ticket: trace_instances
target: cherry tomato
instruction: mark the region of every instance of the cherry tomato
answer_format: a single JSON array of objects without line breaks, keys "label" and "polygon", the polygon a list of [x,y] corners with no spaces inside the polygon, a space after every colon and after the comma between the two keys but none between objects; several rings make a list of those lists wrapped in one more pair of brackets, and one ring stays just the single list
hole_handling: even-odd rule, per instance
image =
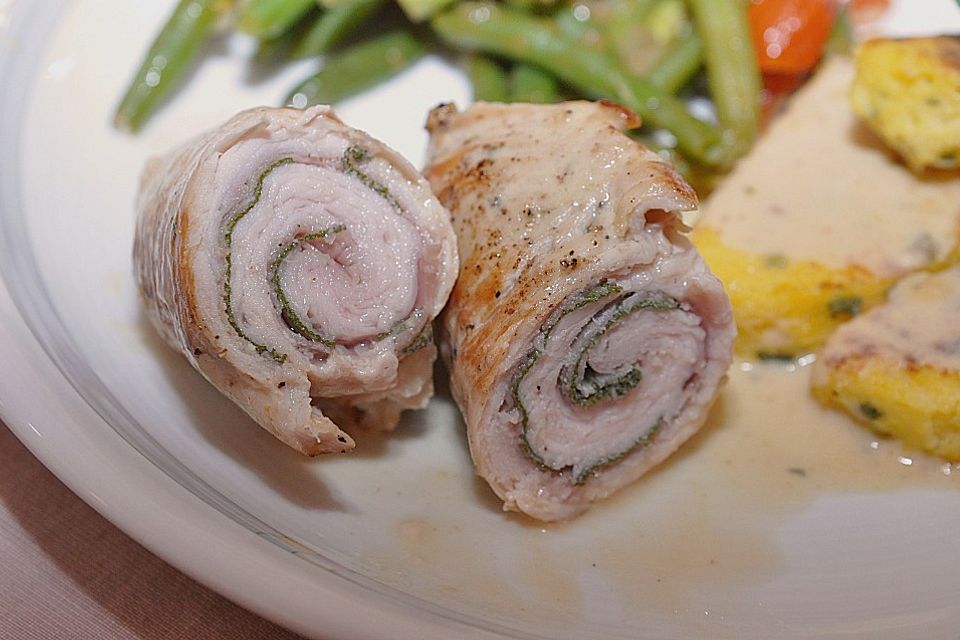
[{"label": "cherry tomato", "polygon": [[750,26],[757,52],[760,69],[764,74],[793,75],[803,75],[812,70],[821,57],[824,45],[830,33],[838,8],[838,0],[751,0],[749,11]]}]

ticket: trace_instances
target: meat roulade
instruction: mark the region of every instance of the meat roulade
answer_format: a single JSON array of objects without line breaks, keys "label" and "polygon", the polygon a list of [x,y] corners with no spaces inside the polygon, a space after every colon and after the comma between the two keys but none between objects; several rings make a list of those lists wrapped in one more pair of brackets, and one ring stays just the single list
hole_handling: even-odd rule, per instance
[{"label": "meat roulade", "polygon": [[427,175],[440,201],[450,209],[462,259],[459,278],[441,322],[441,348],[451,365],[452,391],[465,417],[471,453],[478,472],[510,509],[544,520],[567,519],[637,478],[672,453],[702,425],[730,363],[734,330],[730,306],[721,286],[684,235],[678,212],[696,208],[696,194],[667,163],[622,133],[639,124],[637,116],[612,103],[574,102],[551,106],[476,104],[462,113],[447,104],[432,111],[427,127],[431,134]]},{"label": "meat roulade", "polygon": [[351,437],[339,428],[358,425],[392,428],[403,409],[423,407],[432,393],[432,364],[436,355],[430,323],[446,302],[457,272],[456,243],[447,213],[432,195],[426,182],[407,161],[369,136],[342,123],[327,107],[306,110],[258,108],[240,113],[221,126],[147,166],[142,180],[134,252],[135,271],[149,315],[164,338],[216,387],[283,442],[307,455],[348,450],[355,446]]}]

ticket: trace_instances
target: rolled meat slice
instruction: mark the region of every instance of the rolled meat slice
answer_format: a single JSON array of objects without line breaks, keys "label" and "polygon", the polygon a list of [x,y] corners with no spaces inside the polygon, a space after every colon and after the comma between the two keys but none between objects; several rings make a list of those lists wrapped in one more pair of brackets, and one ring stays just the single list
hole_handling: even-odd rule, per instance
[{"label": "rolled meat slice", "polygon": [[223,125],[148,165],[141,182],[134,252],[135,272],[149,316],[169,344],[181,352],[210,382],[280,440],[306,455],[348,451],[355,443],[344,430],[358,425],[392,429],[402,410],[423,407],[432,394],[432,366],[436,353],[430,325],[449,295],[457,270],[456,244],[448,216],[418,172],[400,156],[366,134],[344,124],[325,106],[308,110],[259,108],[242,112]]},{"label": "rolled meat slice", "polygon": [[447,104],[432,111],[427,126],[431,135],[427,175],[440,201],[450,209],[462,259],[459,278],[441,321],[441,349],[451,366],[451,389],[465,417],[471,453],[478,472],[504,502],[504,507],[547,521],[568,519],[637,478],[671,454],[703,424],[729,365],[735,332],[728,297],[685,236],[678,212],[696,208],[696,194],[666,162],[622,133],[640,123],[634,114],[612,103],[573,102],[557,105],[504,105],[479,103],[462,112]]}]

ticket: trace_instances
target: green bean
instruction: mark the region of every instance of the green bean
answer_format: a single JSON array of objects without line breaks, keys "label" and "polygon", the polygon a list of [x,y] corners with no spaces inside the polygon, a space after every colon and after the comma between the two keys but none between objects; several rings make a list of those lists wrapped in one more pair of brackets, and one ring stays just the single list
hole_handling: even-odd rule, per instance
[{"label": "green bean", "polygon": [[539,68],[524,64],[517,64],[512,70],[510,76],[510,94],[509,98],[511,102],[542,103],[550,103],[559,101],[557,81],[555,77]]},{"label": "green bean", "polygon": [[584,4],[575,4],[563,7],[554,14],[554,19],[558,29],[561,34],[572,41],[577,41],[583,38],[588,31],[592,27],[591,20],[592,12]]},{"label": "green bean", "polygon": [[298,59],[317,56],[327,53],[366,20],[383,4],[383,0],[353,0],[327,10],[311,27],[292,50],[291,56]]},{"label": "green bean", "polygon": [[313,7],[292,26],[279,36],[274,38],[259,41],[255,57],[256,62],[266,64],[274,64],[288,60],[292,57],[294,49],[298,46],[324,15],[318,5]]},{"label": "green bean", "polygon": [[652,0],[619,0],[608,4],[609,8],[607,15],[598,17],[602,23],[602,37],[607,51],[618,56],[625,69],[632,72],[637,71],[638,59],[642,69],[650,64],[643,65],[642,60],[650,57],[649,49],[657,50],[660,44],[650,31],[646,23],[649,14],[657,3]]},{"label": "green bean", "polygon": [[259,39],[268,40],[279,37],[291,27],[313,7],[317,5],[315,0],[250,0],[242,5],[242,9],[237,21],[237,28],[242,31]]},{"label": "green bean", "polygon": [[434,31],[444,40],[456,47],[474,51],[484,51],[518,61],[536,64],[551,70],[555,68],[566,69],[561,76],[573,85],[594,85],[599,83],[598,78],[609,75],[608,60],[595,52],[573,51],[567,49],[568,39],[561,34],[554,24],[489,2],[461,2],[448,11],[436,16],[431,22]]},{"label": "green bean", "polygon": [[671,94],[676,94],[696,73],[703,66],[703,53],[702,44],[696,33],[691,30],[675,39],[670,45],[646,76],[647,80],[652,84]]},{"label": "green bean", "polygon": [[534,12],[540,10],[547,9],[557,4],[558,0],[504,0],[507,4],[516,9],[527,12]]},{"label": "green bean", "polygon": [[681,101],[641,79],[630,76],[614,61],[602,53],[572,46],[570,41],[562,35],[553,23],[501,7],[489,2],[463,2],[434,18],[431,23],[435,32],[444,40],[459,48],[484,51],[541,67],[590,97],[614,99],[635,111],[652,125],[668,129],[676,136],[680,148],[691,157],[707,164],[715,164],[719,159],[719,137],[714,128],[692,116]]},{"label": "green bean", "polygon": [[747,151],[756,137],[759,126],[761,81],[755,52],[748,26],[746,0],[687,0],[703,45],[708,83],[720,124],[724,131],[725,160],[730,163]]},{"label": "green bean", "polygon": [[508,101],[508,83],[506,75],[500,65],[491,59],[481,55],[473,54],[468,57],[466,66],[468,77],[473,88],[473,101],[504,102]]},{"label": "green bean", "polygon": [[401,8],[405,14],[411,21],[419,23],[429,18],[457,0],[397,0],[397,3]]},{"label": "green bean", "polygon": [[[643,17],[644,27],[649,30],[653,38],[659,42],[670,42],[691,26],[684,0],[657,0]],[[730,0],[721,0],[725,2]]]},{"label": "green bean", "polygon": [[201,45],[208,36],[217,17],[230,8],[230,3],[223,0],[180,0],[174,11],[162,28],[148,51],[118,107],[114,117],[115,127],[137,132],[164,96],[172,90],[199,50]]},{"label": "green bean", "polygon": [[314,104],[331,104],[360,92],[383,81],[405,68],[424,55],[425,49],[415,37],[406,31],[394,31],[353,46],[327,58],[321,70],[298,85],[287,98],[287,103],[300,108]]}]

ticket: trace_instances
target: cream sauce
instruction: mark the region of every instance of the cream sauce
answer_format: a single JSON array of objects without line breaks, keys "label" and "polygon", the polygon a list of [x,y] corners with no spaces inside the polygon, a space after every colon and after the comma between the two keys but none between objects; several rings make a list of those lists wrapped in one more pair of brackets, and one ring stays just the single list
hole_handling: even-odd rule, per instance
[{"label": "cream sauce", "polygon": [[[736,362],[704,428],[661,466],[572,522],[548,525],[504,512],[486,484],[449,460],[405,479],[428,494],[429,504],[410,505],[412,513],[394,522],[391,542],[371,553],[372,573],[384,582],[492,624],[501,623],[547,636],[625,636],[641,628],[650,637],[677,635],[681,620],[684,635],[715,636],[723,615],[749,621],[755,637],[783,637],[780,618],[762,615],[762,593],[772,583],[795,570],[795,550],[784,541],[784,533],[803,529],[796,523],[835,499],[869,500],[907,491],[960,491],[960,466],[911,450],[855,424],[842,413],[821,407],[810,395],[810,364],[754,363]],[[943,257],[953,243],[960,216],[960,180],[917,179],[859,130],[845,100],[853,72],[848,61],[835,61],[819,74],[728,181],[706,202],[704,223],[718,228],[725,241],[750,251],[816,260],[836,267],[856,262],[885,275],[899,274]],[[944,304],[937,313],[896,316],[918,334],[954,326],[960,313]],[[918,297],[954,300],[930,283],[896,292],[914,306]]]},{"label": "cream sauce", "polygon": [[809,366],[737,362],[705,427],[660,467],[572,522],[550,525],[500,511],[500,504],[481,480],[458,470],[430,471],[406,481],[427,488],[435,503],[418,514],[396,521],[393,532],[394,543],[372,554],[373,572],[384,582],[462,611],[480,611],[491,622],[490,612],[547,635],[570,633],[573,625],[588,625],[599,633],[598,620],[616,620],[619,624],[668,629],[672,616],[702,620],[704,634],[712,628],[709,614],[719,612],[716,594],[733,590],[750,591],[783,574],[789,561],[781,545],[781,532],[820,499],[849,495],[875,495],[907,489],[960,490],[960,467],[923,454],[903,450],[895,440],[882,440],[835,411],[823,408],[809,395]]},{"label": "cream sauce", "polygon": [[831,338],[824,350],[824,356],[829,359],[841,359],[851,355],[880,351],[892,354],[898,360],[903,359],[947,370],[960,371],[960,266],[956,266],[934,274],[915,274],[904,279],[891,291],[888,301],[839,329]]},{"label": "cream sauce", "polygon": [[947,172],[916,177],[858,122],[849,104],[848,96],[855,71],[852,61],[838,57],[827,64],[792,100],[789,108],[773,124],[738,167],[704,203],[700,222],[718,231],[723,240],[734,247],[760,253],[815,260],[835,268],[857,263],[882,276],[896,276],[942,258],[957,240],[960,226],[960,172]]}]

